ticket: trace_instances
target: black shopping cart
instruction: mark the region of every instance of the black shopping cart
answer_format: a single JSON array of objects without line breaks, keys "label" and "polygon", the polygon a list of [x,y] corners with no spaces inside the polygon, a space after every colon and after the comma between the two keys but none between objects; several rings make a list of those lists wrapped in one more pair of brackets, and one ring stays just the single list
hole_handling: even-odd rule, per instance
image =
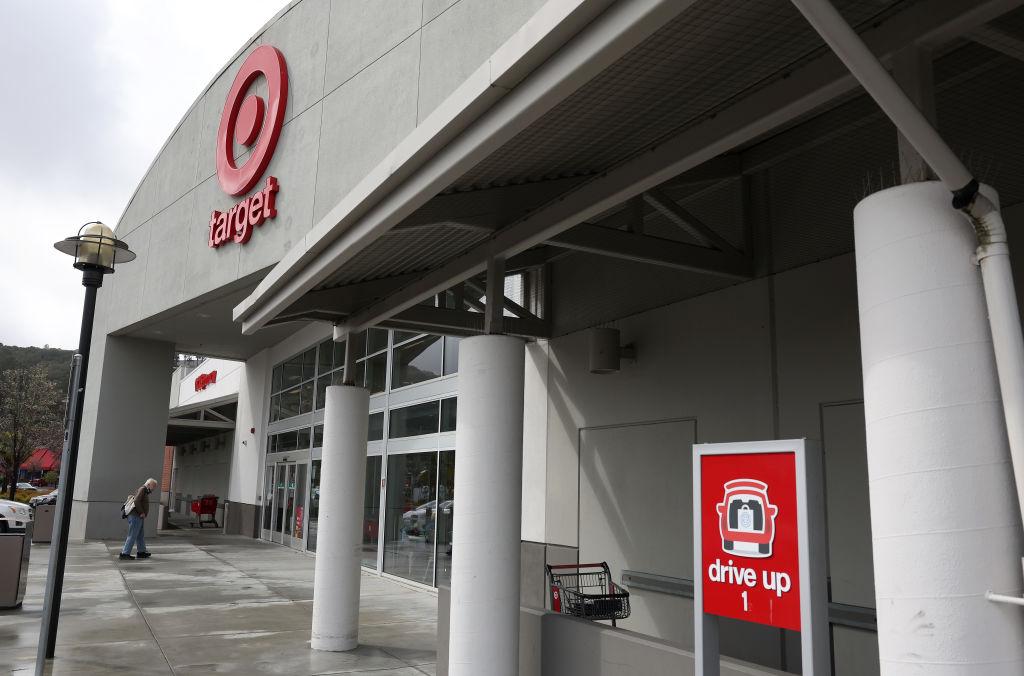
[{"label": "black shopping cart", "polygon": [[630,612],[629,592],[612,581],[608,564],[602,563],[550,565],[546,565],[550,586],[552,611],[592,620],[611,620],[612,626],[616,626],[616,620],[629,618]]}]

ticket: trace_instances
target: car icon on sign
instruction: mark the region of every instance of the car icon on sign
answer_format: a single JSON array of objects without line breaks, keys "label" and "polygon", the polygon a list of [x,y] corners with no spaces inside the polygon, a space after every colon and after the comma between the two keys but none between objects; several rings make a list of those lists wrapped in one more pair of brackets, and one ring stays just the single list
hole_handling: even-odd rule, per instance
[{"label": "car icon on sign", "polygon": [[739,556],[751,558],[766,558],[772,556],[772,545],[775,533],[774,521],[778,513],[778,507],[769,502],[766,483],[751,479],[736,479],[724,483],[724,495],[721,503],[716,504],[719,520],[723,551]]}]

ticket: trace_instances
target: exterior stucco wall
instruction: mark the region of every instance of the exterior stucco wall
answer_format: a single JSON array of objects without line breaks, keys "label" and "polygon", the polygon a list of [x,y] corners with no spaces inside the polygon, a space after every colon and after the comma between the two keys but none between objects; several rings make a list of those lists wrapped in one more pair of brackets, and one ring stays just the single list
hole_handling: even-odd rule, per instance
[{"label": "exterior stucco wall", "polygon": [[[240,361],[220,359],[206,359],[196,368],[184,377],[180,377],[180,381],[177,402],[172,406],[196,406],[205,402],[217,400],[238,394],[245,369],[245,363]],[[197,390],[195,386],[196,379],[203,375],[207,375],[214,371],[218,372],[216,383],[209,383],[205,388]]]},{"label": "exterior stucco wall", "polygon": [[[636,361],[623,360],[620,373],[598,376],[588,373],[588,332],[578,331],[530,348],[528,366],[547,384],[545,413],[528,399],[525,410],[534,433],[524,436],[524,459],[545,464],[530,470],[544,491],[524,486],[524,540],[543,532],[543,542],[579,548],[580,558],[609,561],[616,578],[625,569],[692,580],[690,444],[796,437],[823,437],[828,490],[843,501],[830,500],[829,524],[836,534],[830,542],[834,600],[857,605],[874,606],[863,422],[861,371],[853,257],[847,255],[616,320],[622,343],[636,346]],[[631,618],[619,625],[692,650],[692,600],[637,590]],[[776,668],[799,662],[798,635],[736,622],[723,622],[723,654]],[[840,628],[835,638],[838,674],[871,674],[878,670],[874,635]],[[602,281],[599,266],[593,266],[592,283],[600,287]],[[535,438],[546,428],[546,448]]]},{"label": "exterior stucco wall", "polygon": [[[543,0],[400,0],[384,3],[355,0],[301,0],[290,5],[248,43],[191,106],[142,181],[115,229],[138,255],[138,260],[110,279],[100,302],[117,310],[108,323],[108,332],[124,328],[274,265],[334,205],[543,4]],[[287,60],[290,85],[285,121],[276,152],[264,176],[279,177],[278,216],[260,227],[246,246],[228,244],[213,250],[206,242],[211,210],[225,211],[242,198],[225,195],[216,179],[215,137],[227,92],[245,57],[262,44],[277,46]],[[266,94],[262,78],[256,84],[257,93]]]}]

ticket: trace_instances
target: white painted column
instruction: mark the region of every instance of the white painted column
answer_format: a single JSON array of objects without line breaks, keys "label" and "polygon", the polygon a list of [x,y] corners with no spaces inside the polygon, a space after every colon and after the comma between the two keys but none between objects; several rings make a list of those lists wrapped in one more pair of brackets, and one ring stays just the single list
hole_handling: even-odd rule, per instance
[{"label": "white painted column", "polygon": [[525,344],[521,339],[498,335],[483,335],[462,340],[459,352],[459,384],[455,464],[455,481],[449,653],[449,676],[518,676],[520,581],[520,547],[524,371]]},{"label": "white painted column", "polygon": [[311,647],[316,650],[333,651],[354,650],[358,644],[362,533],[369,397],[367,389],[351,386],[329,386],[326,390],[317,547],[315,563]]},{"label": "white painted column", "polygon": [[1022,536],[981,275],[972,258],[977,241],[965,217],[950,206],[948,191],[938,181],[899,186],[867,197],[854,210],[872,533],[881,674],[887,676],[909,674],[998,676],[1024,673],[1024,625],[1019,608],[986,601],[986,589],[1020,596]]}]

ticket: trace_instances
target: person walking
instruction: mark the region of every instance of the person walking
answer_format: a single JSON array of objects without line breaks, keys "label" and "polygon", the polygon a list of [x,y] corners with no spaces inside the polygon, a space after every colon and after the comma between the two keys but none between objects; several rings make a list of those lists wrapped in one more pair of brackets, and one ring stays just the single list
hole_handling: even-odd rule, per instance
[{"label": "person walking", "polygon": [[124,560],[137,558],[130,553],[135,545],[138,559],[150,558],[151,554],[146,548],[144,536],[144,521],[149,511],[149,495],[157,485],[157,481],[150,477],[136,492],[134,496],[134,505],[127,515],[128,525],[128,535],[118,559]]}]

